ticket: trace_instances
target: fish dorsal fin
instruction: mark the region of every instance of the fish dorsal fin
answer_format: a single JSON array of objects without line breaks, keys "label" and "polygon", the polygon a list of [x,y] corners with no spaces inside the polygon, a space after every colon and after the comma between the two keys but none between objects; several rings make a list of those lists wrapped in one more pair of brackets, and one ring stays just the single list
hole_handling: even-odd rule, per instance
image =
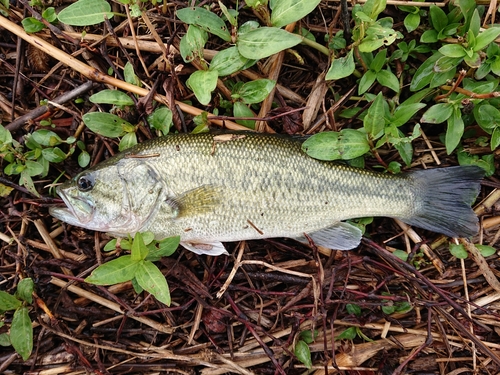
[{"label": "fish dorsal fin", "polygon": [[184,241],[180,243],[186,249],[195,253],[199,255],[208,255],[213,256],[224,255],[228,255],[227,251],[222,243],[217,241],[211,242],[202,242]]},{"label": "fish dorsal fin", "polygon": [[204,185],[190,190],[189,190],[174,198],[167,198],[166,202],[174,211],[176,217],[182,217],[200,214],[210,212],[221,202],[221,193],[219,189],[212,185]]},{"label": "fish dorsal fin", "polygon": [[[343,222],[338,222],[332,226],[312,233],[308,233],[309,237],[313,240],[315,244],[328,248],[338,250],[349,250],[358,246],[361,240],[362,234],[361,230],[357,227],[349,223]],[[308,242],[303,235],[297,239],[301,242]]]}]

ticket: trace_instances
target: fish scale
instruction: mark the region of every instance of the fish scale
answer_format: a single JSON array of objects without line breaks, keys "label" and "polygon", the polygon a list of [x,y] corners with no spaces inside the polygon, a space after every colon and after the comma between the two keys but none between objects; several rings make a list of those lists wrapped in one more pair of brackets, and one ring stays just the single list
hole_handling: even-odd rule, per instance
[{"label": "fish scale", "polygon": [[[221,242],[276,237],[300,238],[306,232],[319,244],[331,248],[346,249],[356,247],[362,235],[359,229],[343,220],[360,217],[383,216],[398,218],[407,223],[453,236],[471,236],[477,232],[477,218],[469,206],[478,194],[482,170],[476,167],[455,167],[412,172],[397,176],[363,170],[336,163],[321,161],[311,158],[304,153],[298,140],[283,136],[252,133],[207,134],[185,134],[170,135],[145,142],[112,157],[61,185],[57,191],[68,207],[55,207],[51,209],[52,215],[71,224],[124,236],[140,231],[152,231],[157,239],[180,235],[182,244],[190,250],[204,254],[219,254],[225,251]],[[87,190],[78,188],[83,187],[93,186]]]}]

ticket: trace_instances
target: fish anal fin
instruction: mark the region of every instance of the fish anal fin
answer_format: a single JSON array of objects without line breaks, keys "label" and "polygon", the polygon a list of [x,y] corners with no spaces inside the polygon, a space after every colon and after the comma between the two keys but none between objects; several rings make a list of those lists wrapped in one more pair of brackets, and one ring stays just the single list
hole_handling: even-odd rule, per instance
[{"label": "fish anal fin", "polygon": [[200,242],[188,241],[184,241],[180,243],[186,249],[195,253],[199,255],[209,255],[213,256],[224,255],[229,255],[227,251],[222,243],[217,241],[209,242]]},{"label": "fish anal fin", "polygon": [[[361,230],[357,227],[349,223],[343,222],[339,222],[324,229],[314,232],[308,234],[315,244],[324,247],[336,250],[350,250],[358,246],[361,240],[362,234]],[[304,237],[302,236],[297,239],[302,242],[307,242]]]}]

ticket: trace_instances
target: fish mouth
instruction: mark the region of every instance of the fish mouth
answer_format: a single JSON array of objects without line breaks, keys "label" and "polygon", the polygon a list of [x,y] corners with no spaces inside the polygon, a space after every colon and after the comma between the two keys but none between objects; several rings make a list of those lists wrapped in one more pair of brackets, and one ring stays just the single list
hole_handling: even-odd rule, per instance
[{"label": "fish mouth", "polygon": [[82,226],[87,223],[92,219],[95,209],[93,205],[89,204],[89,202],[82,197],[72,195],[71,197],[61,189],[57,188],[56,191],[57,193],[65,203],[66,207],[61,206],[51,207],[49,211],[52,216],[71,225]]}]

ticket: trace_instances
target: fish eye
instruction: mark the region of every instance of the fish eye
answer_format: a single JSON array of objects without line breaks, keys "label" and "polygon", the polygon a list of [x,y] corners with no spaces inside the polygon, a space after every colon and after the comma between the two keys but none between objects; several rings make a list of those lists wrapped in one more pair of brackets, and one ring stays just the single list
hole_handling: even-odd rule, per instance
[{"label": "fish eye", "polygon": [[95,181],[93,176],[89,174],[83,174],[77,178],[77,185],[78,189],[82,192],[85,192],[90,190],[94,187]]}]

